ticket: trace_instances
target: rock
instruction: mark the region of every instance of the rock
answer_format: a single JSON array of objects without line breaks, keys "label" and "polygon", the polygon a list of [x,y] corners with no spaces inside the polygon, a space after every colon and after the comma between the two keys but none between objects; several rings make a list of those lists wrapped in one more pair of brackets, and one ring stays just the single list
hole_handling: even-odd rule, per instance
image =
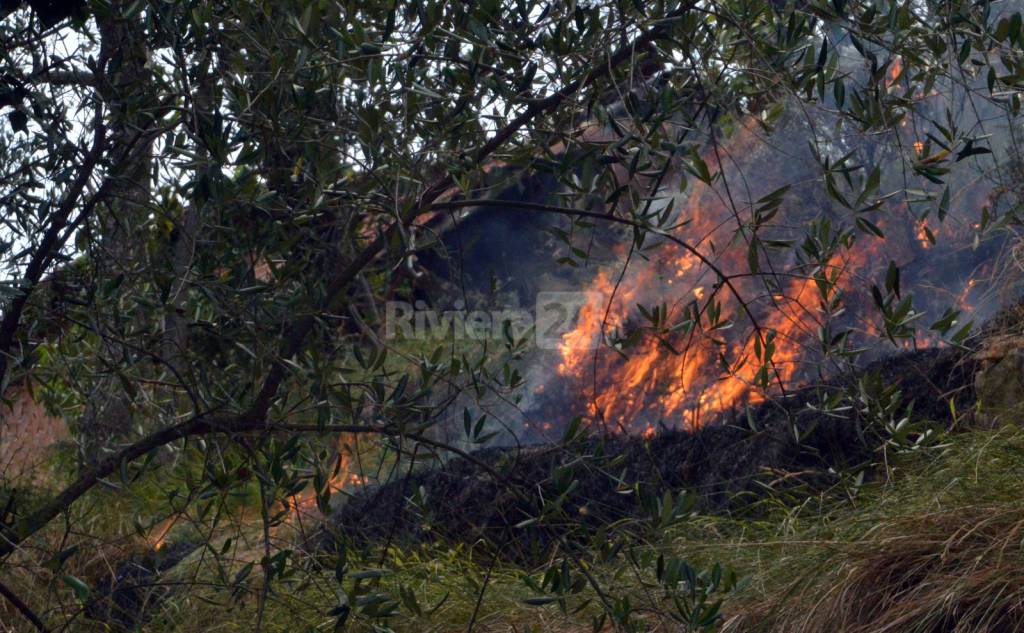
[{"label": "rock", "polygon": [[974,357],[982,363],[974,378],[974,382],[977,399],[976,411],[978,423],[984,426],[992,427],[1024,419],[1024,337],[1009,335],[993,337]]}]

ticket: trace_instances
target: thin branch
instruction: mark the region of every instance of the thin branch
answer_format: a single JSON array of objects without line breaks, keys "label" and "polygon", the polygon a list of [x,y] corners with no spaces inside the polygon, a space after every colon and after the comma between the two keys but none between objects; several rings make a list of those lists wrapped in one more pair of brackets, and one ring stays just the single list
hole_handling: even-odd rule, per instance
[{"label": "thin branch", "polygon": [[19,613],[27,620],[39,631],[43,633],[48,633],[48,629],[38,615],[9,588],[0,581],[0,594],[10,602]]},{"label": "thin branch", "polygon": [[316,433],[323,432],[403,436],[418,442],[453,452],[483,470],[496,479],[507,483],[506,479],[492,467],[465,451],[399,428],[382,426],[354,425],[301,425],[267,424],[262,416],[255,418],[243,416],[216,417],[211,415],[199,415],[177,425],[155,432],[107,458],[88,470],[52,500],[21,520],[13,526],[0,532],[0,557],[6,556],[14,550],[20,542],[43,527],[103,479],[120,469],[122,465],[134,461],[154,450],[175,441],[188,438],[222,433],[230,435],[266,431],[301,433]]},{"label": "thin branch", "polygon": [[75,70],[46,70],[30,77],[30,81],[47,83],[53,85],[93,86],[97,83],[95,75],[91,71]]},{"label": "thin branch", "polygon": [[[98,204],[106,198],[114,180],[113,176],[108,175],[97,190],[88,199],[74,219],[69,222],[69,217],[90,179],[106,147],[106,128],[102,121],[102,110],[98,108],[94,125],[95,133],[93,145],[86,157],[81,171],[66,193],[26,270],[25,280],[20,284],[19,294],[11,303],[0,324],[0,386],[5,383],[14,340],[29,298],[60,251],[77,230],[92,214]],[[140,130],[126,145],[122,154],[109,170],[109,174],[117,174],[123,165],[131,159],[133,147],[144,137],[154,134],[157,130]]]}]

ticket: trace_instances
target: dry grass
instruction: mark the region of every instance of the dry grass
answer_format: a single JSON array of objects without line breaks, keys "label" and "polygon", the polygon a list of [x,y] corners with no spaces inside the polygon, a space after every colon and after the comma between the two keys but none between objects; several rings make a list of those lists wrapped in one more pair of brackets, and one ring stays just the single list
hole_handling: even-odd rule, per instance
[{"label": "dry grass", "polygon": [[810,633],[880,633],[886,631],[928,633],[973,633],[1015,631],[1024,626],[1024,560],[1021,550],[1024,508],[980,505],[956,508],[905,518],[880,526],[862,541],[838,546],[827,572],[820,576],[793,581],[787,588],[788,597],[769,596],[747,615],[734,621],[728,630],[803,631]]},{"label": "dry grass", "polygon": [[[997,633],[1024,630],[1024,500],[1018,491],[1024,473],[1024,432],[1015,427],[992,432],[967,434],[956,438],[954,447],[934,465],[923,461],[906,464],[909,473],[867,502],[804,522],[784,537],[755,548],[760,561],[755,564],[754,586],[724,630],[730,631],[833,633]],[[742,549],[742,543],[733,543],[734,550]]]}]

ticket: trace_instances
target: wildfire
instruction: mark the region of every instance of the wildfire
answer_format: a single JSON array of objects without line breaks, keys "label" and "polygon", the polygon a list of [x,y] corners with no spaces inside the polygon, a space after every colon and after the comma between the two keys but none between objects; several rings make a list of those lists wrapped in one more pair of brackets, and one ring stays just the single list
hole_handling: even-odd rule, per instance
[{"label": "wildfire", "polygon": [[[803,350],[801,342],[814,333],[819,325],[816,307],[820,300],[816,279],[811,276],[794,278],[784,292],[773,293],[771,307],[754,332],[743,338],[729,324],[745,318],[738,299],[719,288],[710,293],[699,282],[712,273],[692,252],[680,256],[667,250],[658,262],[641,269],[616,291],[612,275],[603,271],[597,274],[589,288],[591,301],[581,309],[575,327],[562,337],[557,371],[589,393],[585,406],[588,419],[611,430],[633,430],[647,436],[654,433],[653,420],[666,420],[692,428],[700,425],[707,416],[725,411],[738,404],[762,402],[764,383],[787,384],[796,373]],[[666,327],[684,321],[694,308],[705,311],[712,300],[722,306],[719,327],[708,331],[696,325],[673,332],[648,334],[632,347],[615,342],[615,335],[638,325],[629,312],[671,281],[691,289],[685,292],[696,300],[690,305],[679,303],[665,305]],[[622,354],[617,354],[580,344],[591,340],[614,344]],[[847,263],[837,259],[829,264],[833,270],[846,270]],[[752,295],[757,291],[749,282],[742,288]],[[741,248],[729,256],[738,261]],[[861,253],[866,258],[871,250],[866,248]],[[703,230],[713,233],[714,227]],[[610,304],[605,299],[614,296]]]},{"label": "wildfire", "polygon": [[[814,264],[760,253],[762,271],[769,266],[776,275],[770,284],[750,272],[750,251],[737,227],[744,222],[743,211],[729,205],[713,183],[693,183],[685,203],[677,206],[678,222],[674,235],[698,253],[666,243],[641,264],[632,264],[626,269],[598,270],[586,288],[588,299],[570,330],[561,337],[556,365],[557,379],[535,393],[553,408],[540,411],[544,419],[556,418],[569,402],[574,414],[582,413],[586,421],[607,431],[623,431],[650,437],[658,426],[694,428],[746,404],[754,404],[820,375],[823,333],[849,331],[859,338],[854,347],[864,346],[872,335],[883,336],[876,324],[872,286],[885,287],[890,260],[900,267],[924,261],[924,281],[934,285],[946,271],[949,243],[963,236],[943,225],[949,233],[937,247],[937,228],[916,219],[911,231],[899,232],[882,217],[874,218],[874,229],[887,235],[884,240],[865,230],[849,243],[835,250],[826,263]],[[731,139],[731,154],[758,166],[766,190],[770,191],[773,174],[741,133]],[[814,219],[821,210],[809,208],[787,218],[791,226]],[[923,333],[905,344],[917,347],[940,344],[941,338]],[[938,315],[943,308],[924,300],[915,301],[915,310]],[[890,82],[899,79],[903,69],[898,58],[889,69]],[[777,165],[780,180],[792,176],[791,166]],[[705,156],[709,169],[721,169],[713,155]],[[948,289],[942,288],[943,297],[934,301],[949,301]],[[914,150],[924,152],[924,144],[917,140]],[[905,276],[902,291],[905,296],[910,283]],[[718,273],[733,277],[727,285]],[[547,422],[532,429],[551,428]]]},{"label": "wildfire", "polygon": [[[369,477],[353,470],[353,453],[352,446],[356,445],[357,438],[354,434],[346,433],[341,433],[336,442],[337,457],[338,461],[333,475],[326,485],[332,494],[342,491],[343,489],[362,486],[369,483]],[[316,490],[306,490],[290,498],[286,502],[295,520],[300,522],[303,515],[316,514]]]}]

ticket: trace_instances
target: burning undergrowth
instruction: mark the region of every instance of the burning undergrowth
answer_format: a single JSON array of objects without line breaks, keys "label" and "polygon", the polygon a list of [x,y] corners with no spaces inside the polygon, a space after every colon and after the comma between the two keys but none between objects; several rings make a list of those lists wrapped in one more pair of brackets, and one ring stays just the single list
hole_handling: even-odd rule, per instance
[{"label": "burning undergrowth", "polygon": [[[715,122],[703,131],[687,130],[684,142],[651,160],[646,172],[629,141],[630,127],[591,133],[584,143],[525,168],[497,169],[487,175],[497,183],[466,195],[501,203],[444,215],[444,257],[424,253],[425,267],[450,282],[446,292],[430,285],[434,301],[472,305],[481,295],[494,302],[493,287],[503,288],[516,306],[533,306],[539,292],[576,291],[586,298],[548,345],[527,360],[526,394],[513,408],[480,404],[484,412],[504,420],[506,442],[542,442],[557,439],[575,414],[601,431],[649,434],[661,428],[695,429],[726,412],[820,382],[898,350],[915,350],[955,341],[1019,295],[1019,270],[1007,232],[1019,199],[1019,168],[1012,142],[982,131],[1000,128],[999,111],[983,105],[968,114],[961,87],[923,88],[902,73],[898,59],[889,70],[884,88],[903,104],[891,135],[856,128],[828,113],[828,98],[820,109],[782,108],[781,118],[751,116]],[[576,218],[523,211],[548,206],[590,210],[594,215]],[[977,138],[960,147],[946,145],[954,128],[980,130]],[[611,163],[609,182],[596,182],[594,174]],[[665,178],[651,177],[651,167],[666,164]]]},{"label": "burning undergrowth", "polygon": [[[622,196],[594,205],[587,161],[636,164],[628,143],[596,138],[579,153],[564,153],[554,168],[581,172],[580,192],[526,188],[522,201],[505,191],[492,201],[590,210],[586,220],[518,224],[492,204],[453,220],[447,249],[461,258],[453,293],[470,304],[466,272],[512,289],[521,306],[534,300],[523,293],[573,290],[587,298],[551,347],[533,352],[524,373],[528,395],[509,406],[474,403],[510,431],[501,441],[528,448],[492,447],[383,485],[363,487],[333,515],[325,529],[333,538],[485,540],[512,556],[531,560],[566,537],[559,524],[595,529],[644,515],[655,490],[689,490],[706,511],[751,511],[763,495],[828,488],[846,473],[868,474],[880,451],[899,431],[898,419],[948,426],[973,404],[973,362],[961,347],[972,327],[1018,296],[1019,276],[1007,230],[1019,197],[998,166],[1013,163],[1011,148],[994,137],[980,137],[959,148],[944,147],[942,119],[959,97],[923,94],[896,70],[886,89],[904,92],[908,115],[893,135],[885,137],[843,127],[826,113],[783,117],[770,133],[755,116],[719,124],[699,143],[685,144],[686,161],[665,181],[623,172]],[[561,245],[509,263],[517,230],[553,233]],[[590,437],[569,447],[556,442],[577,415]],[[958,124],[983,128],[982,112]],[[936,166],[952,153],[958,159],[941,174]],[[498,262],[505,276],[483,274]],[[545,269],[557,258],[569,271]],[[471,244],[482,237],[485,249],[474,251]],[[902,439],[926,437],[921,429]]]},{"label": "burning undergrowth", "polygon": [[1015,291],[998,286],[1009,278],[1004,269],[1005,235],[983,227],[1000,203],[987,182],[970,180],[952,198],[940,200],[942,222],[918,205],[884,192],[895,186],[884,166],[898,159],[896,149],[861,145],[854,149],[877,160],[876,167],[845,165],[841,168],[864,173],[860,179],[848,177],[854,193],[837,192],[844,179],[826,171],[827,188],[820,185],[822,157],[811,143],[778,148],[780,138],[808,136],[807,130],[793,122],[770,138],[741,127],[723,146],[704,152],[710,178],[692,178],[685,194],[664,193],[660,201],[668,218],[664,233],[621,244],[583,285],[589,298],[559,342],[557,354],[542,361],[527,408],[526,436],[549,439],[564,428],[563,410],[579,411],[588,423],[612,432],[651,433],[661,426],[696,429],[731,408],[753,404],[849,369],[851,358],[863,364],[895,349],[921,349],[966,332],[964,324],[986,318]]},{"label": "burning undergrowth", "polygon": [[[744,409],[722,413],[720,422],[689,431],[666,429],[649,437],[626,434],[595,435],[569,445],[542,445],[519,449],[486,448],[451,461],[441,467],[421,470],[383,485],[363,488],[343,504],[326,523],[320,544],[327,547],[338,538],[365,542],[443,540],[486,541],[513,559],[537,560],[569,536],[569,526],[586,533],[617,523],[627,526],[650,511],[651,500],[665,490],[684,490],[692,492],[696,508],[716,512],[756,512],[758,498],[822,490],[836,484],[842,473],[868,472],[886,438],[870,417],[866,391],[895,384],[903,394],[913,394],[912,419],[950,426],[954,411],[969,410],[974,398],[971,380],[974,362],[964,352],[947,348],[903,353],[872,364],[865,371]],[[858,392],[863,395],[830,413],[819,408],[828,394]],[[566,492],[567,477],[577,482]]]}]

